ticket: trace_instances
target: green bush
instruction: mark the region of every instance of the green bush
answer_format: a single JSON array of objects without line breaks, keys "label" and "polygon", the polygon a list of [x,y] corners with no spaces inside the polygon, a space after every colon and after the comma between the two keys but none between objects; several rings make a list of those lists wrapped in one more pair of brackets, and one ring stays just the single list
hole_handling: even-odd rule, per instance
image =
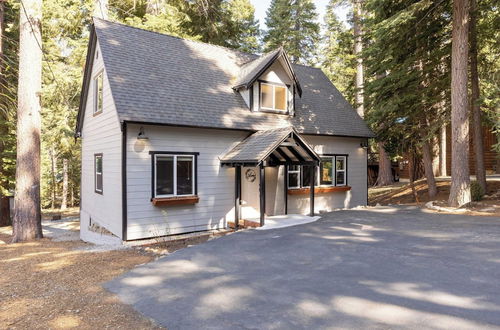
[{"label": "green bush", "polygon": [[471,184],[471,195],[472,201],[480,201],[483,197],[485,194],[485,192],[481,186],[477,181],[472,181]]}]

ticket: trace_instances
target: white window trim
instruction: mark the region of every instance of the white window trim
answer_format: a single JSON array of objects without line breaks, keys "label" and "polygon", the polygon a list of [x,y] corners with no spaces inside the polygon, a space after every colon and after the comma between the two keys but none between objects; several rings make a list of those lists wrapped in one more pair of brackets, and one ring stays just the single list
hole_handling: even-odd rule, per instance
[{"label": "white window trim", "polygon": [[[260,84],[259,91],[260,89],[260,96],[259,103],[260,109],[276,111],[284,112],[288,112],[288,86],[280,84],[274,83],[259,82]],[[272,87],[272,98],[273,108],[265,107],[262,104],[262,99],[263,101],[262,94],[262,85],[267,85]],[[277,109],[275,103],[275,86],[285,88],[285,109]]]},{"label": "white window trim", "polygon": [[[320,158],[331,158],[332,162],[332,184],[321,184],[321,180],[320,177],[321,173],[320,171],[321,167],[317,165],[317,173],[315,179],[318,181],[315,183],[315,187],[324,187],[347,186],[347,157],[349,156],[343,155],[333,155],[321,156],[320,154]],[[303,186],[302,183],[303,170],[303,166],[301,165],[298,170],[291,171],[293,170],[288,169],[288,175],[291,173],[298,173],[299,175],[298,182],[299,186],[290,186],[290,180],[288,176],[288,180],[288,189],[296,189],[307,188],[310,186]],[[344,160],[344,170],[337,170],[336,162],[338,157]],[[344,173],[344,184],[337,184],[337,172],[341,172]]]},{"label": "white window trim", "polygon": [[[298,170],[290,170],[288,167],[288,177],[287,179],[288,189],[297,189],[301,188],[301,177],[302,175],[301,166],[298,166]],[[296,186],[290,186],[290,174],[298,174],[298,179],[297,181],[298,185]],[[286,166],[288,166],[287,164]]]},{"label": "white window trim", "polygon": [[[335,186],[346,186],[347,184],[346,172],[347,158],[346,156],[335,156]],[[343,173],[344,179],[344,183],[342,184],[338,184],[337,181],[337,173],[339,172]],[[343,159],[344,170],[338,170],[337,167],[337,158]]]},{"label": "white window trim", "polygon": [[[195,170],[196,163],[195,162],[195,155],[169,154],[155,154],[154,157],[154,193],[153,191],[154,198],[178,197],[179,196],[195,196],[195,187],[196,183]],[[173,194],[168,194],[158,195],[156,194],[157,188],[157,157],[173,157]],[[192,194],[187,194],[177,195],[177,157],[188,157],[192,159],[192,182],[193,180],[192,189]]]},{"label": "white window trim", "polygon": [[320,156],[320,158],[329,158],[332,162],[332,183],[330,184],[321,184],[321,176],[320,178],[321,172],[321,166],[318,166],[318,186],[321,187],[330,187],[335,186],[335,180],[334,176],[335,174],[335,170],[334,166],[336,165],[335,158],[335,156]]},{"label": "white window trim", "polygon": [[[94,176],[95,192],[102,193],[103,191],[103,155],[101,154],[95,154],[94,157]],[[99,174],[101,177],[101,182],[102,184],[101,189],[98,189],[97,184],[97,178]],[[97,161],[100,157],[101,161],[101,172],[98,172],[97,169]]]},{"label": "white window trim", "polygon": [[[104,83],[103,70],[99,71],[94,77],[94,99],[93,114],[99,114],[103,112],[104,104]],[[102,96],[101,109],[98,109],[98,97],[99,93],[98,82],[99,78],[101,78],[102,84]]]}]

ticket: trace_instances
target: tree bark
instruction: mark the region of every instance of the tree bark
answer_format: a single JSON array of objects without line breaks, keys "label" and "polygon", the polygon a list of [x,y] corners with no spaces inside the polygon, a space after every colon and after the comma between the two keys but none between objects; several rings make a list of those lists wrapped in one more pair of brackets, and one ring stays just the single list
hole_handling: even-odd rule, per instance
[{"label": "tree bark", "polygon": [[437,188],[435,179],[433,171],[432,156],[431,146],[427,140],[422,141],[422,152],[423,156],[424,170],[427,182],[428,188],[428,192],[430,199],[434,198],[437,194]]},{"label": "tree bark", "polygon": [[446,125],[443,125],[440,129],[440,146],[439,150],[440,170],[440,176],[447,176],[447,161],[446,157],[447,151],[447,143],[446,139],[447,139]]},{"label": "tree bark", "polygon": [[416,203],[419,203],[419,200],[418,195],[416,191],[414,183],[416,175],[415,166],[415,155],[414,151],[412,151],[407,154],[408,164],[408,168],[410,185],[411,187],[413,196]]},{"label": "tree bark", "polygon": [[359,116],[363,118],[364,116],[364,74],[362,53],[363,47],[363,43],[362,36],[363,38],[362,23],[362,10],[363,0],[354,0],[353,7],[353,25],[355,42],[354,45],[354,53],[356,57],[356,78],[355,82],[356,92],[355,94],[356,110]]},{"label": "tree bark", "polygon": [[56,200],[57,189],[56,188],[56,174],[57,158],[56,158],[54,149],[52,148],[50,152],[51,162],[51,208],[53,209],[55,208]]},{"label": "tree bark", "polygon": [[451,184],[449,202],[450,206],[459,207],[467,204],[471,202],[470,186],[470,176],[468,160],[469,158],[469,131],[468,108],[468,88],[467,84],[468,80],[467,68],[468,60],[468,35],[469,13],[469,0],[453,0],[453,7],[452,52],[451,77],[451,103],[452,151],[451,178]]},{"label": "tree bark", "polygon": [[[0,108],[0,172],[0,194],[8,190],[6,177],[7,176],[3,169],[3,155],[5,148],[4,140],[2,137],[7,135],[7,129],[4,130],[2,123],[6,120],[2,110]],[[3,43],[3,39],[5,27],[4,21],[5,3],[4,1],[0,1],[0,94],[3,95],[4,87],[5,84],[4,79],[4,60]],[[3,97],[1,101],[0,99],[0,104],[3,103]]]},{"label": "tree bark", "polygon": [[379,168],[377,181],[376,186],[383,186],[390,185],[394,183],[392,172],[392,166],[391,161],[389,156],[385,150],[383,142],[378,142],[379,156]]},{"label": "tree bark", "polygon": [[108,0],[94,0],[94,7],[93,16],[96,17],[107,20],[108,18]]},{"label": "tree bark", "polygon": [[64,158],[63,161],[63,177],[62,194],[62,198],[60,210],[65,210],[67,209],[67,205],[68,185],[68,160]]},{"label": "tree bark", "polygon": [[432,150],[432,163],[433,173],[435,177],[439,176],[440,170],[439,148],[439,140],[438,136],[435,136],[432,140],[432,146],[431,144]]},{"label": "tree bark", "polygon": [[18,242],[42,237],[40,201],[40,129],[41,125],[40,114],[40,100],[42,63],[41,36],[42,0],[24,0],[21,4],[20,17],[19,64],[18,99],[17,126],[17,148],[15,206],[13,224],[13,235],[12,242]]},{"label": "tree bark", "polygon": [[483,128],[481,118],[481,111],[479,102],[480,92],[479,86],[478,67],[477,31],[476,25],[478,12],[477,9],[477,0],[471,0],[470,5],[471,5],[469,33],[470,33],[470,67],[471,89],[471,103],[473,132],[473,144],[475,152],[475,169],[476,179],[485,192],[487,191],[486,174],[484,159]]}]

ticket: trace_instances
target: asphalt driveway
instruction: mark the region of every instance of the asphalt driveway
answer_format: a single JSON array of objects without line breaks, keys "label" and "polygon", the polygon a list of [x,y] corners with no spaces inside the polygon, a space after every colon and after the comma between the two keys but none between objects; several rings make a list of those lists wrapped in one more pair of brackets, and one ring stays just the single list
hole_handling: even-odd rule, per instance
[{"label": "asphalt driveway", "polygon": [[106,288],[115,293],[125,302],[133,305],[135,309],[170,329],[263,329],[414,328],[457,329],[500,328],[500,218],[495,218],[434,214],[410,207],[341,211],[326,214],[317,222],[286,228],[264,231],[243,231],[176,252],[157,261],[139,267],[105,284]]}]

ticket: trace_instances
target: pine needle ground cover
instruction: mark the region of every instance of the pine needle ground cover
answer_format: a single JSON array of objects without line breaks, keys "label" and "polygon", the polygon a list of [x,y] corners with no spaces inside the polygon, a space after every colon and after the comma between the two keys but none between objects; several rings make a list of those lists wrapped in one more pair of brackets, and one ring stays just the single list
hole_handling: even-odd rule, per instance
[{"label": "pine needle ground cover", "polygon": [[87,245],[82,242],[55,242],[46,238],[38,241],[14,244],[7,244],[10,240],[10,227],[0,228],[0,329],[65,329],[72,328],[87,329],[118,328],[129,329],[156,329],[156,325],[136,312],[129,306],[120,303],[116,297],[102,288],[101,284],[140,264],[153,260],[155,256],[135,249],[131,249],[115,251],[91,252],[76,249]]},{"label": "pine needle ground cover", "polygon": [[[428,187],[425,179],[415,181],[415,189],[418,195],[418,203],[416,203],[409,183],[397,183],[391,186],[377,187],[373,187],[369,188],[369,205],[373,206],[378,204],[383,205],[416,204],[422,206],[430,200],[428,196]],[[463,214],[491,216],[500,217],[500,181],[491,179],[488,183],[488,189],[487,193],[481,201],[473,202],[467,207],[468,211]],[[438,195],[431,200],[436,201],[436,205],[446,207],[448,206],[447,201],[450,189],[450,181],[437,181]]]}]

